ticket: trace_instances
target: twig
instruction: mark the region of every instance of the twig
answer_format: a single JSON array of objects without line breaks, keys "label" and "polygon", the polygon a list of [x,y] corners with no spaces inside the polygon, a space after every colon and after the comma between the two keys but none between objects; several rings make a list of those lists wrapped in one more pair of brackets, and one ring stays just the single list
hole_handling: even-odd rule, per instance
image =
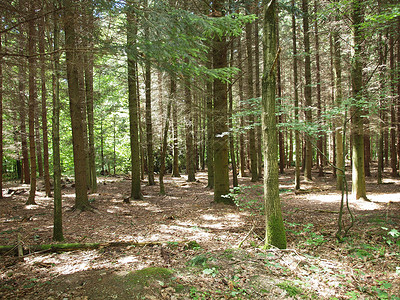
[{"label": "twig", "polygon": [[255,225],[255,223],[253,223],[252,228],[250,230],[238,245],[237,247],[240,248],[241,248],[241,247],[244,242],[248,237],[251,233],[252,232],[253,232]]}]

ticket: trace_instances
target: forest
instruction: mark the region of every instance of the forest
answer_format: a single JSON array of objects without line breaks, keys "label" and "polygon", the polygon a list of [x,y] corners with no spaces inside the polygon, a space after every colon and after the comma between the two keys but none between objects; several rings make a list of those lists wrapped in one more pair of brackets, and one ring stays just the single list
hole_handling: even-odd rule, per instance
[{"label": "forest", "polygon": [[395,0],[213,0],[117,0],[0,0],[0,299],[393,299],[400,299],[400,4]]}]

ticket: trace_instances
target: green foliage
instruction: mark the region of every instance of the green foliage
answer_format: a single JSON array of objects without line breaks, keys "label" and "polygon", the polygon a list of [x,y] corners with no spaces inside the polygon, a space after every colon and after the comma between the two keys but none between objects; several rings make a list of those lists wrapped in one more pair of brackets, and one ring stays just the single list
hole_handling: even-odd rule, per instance
[{"label": "green foliage", "polygon": [[277,286],[281,288],[283,290],[285,290],[290,297],[295,297],[302,294],[303,293],[302,289],[294,285],[292,282],[288,281],[283,281],[285,282],[278,283]]},{"label": "green foliage", "polygon": [[201,246],[195,241],[191,241],[187,243],[184,247],[185,250],[197,250],[201,249]]},{"label": "green foliage", "polygon": [[143,286],[148,286],[150,283],[150,281],[158,280],[159,281],[164,281],[171,278],[173,271],[168,269],[156,267],[150,267],[148,268],[142,269],[131,273],[126,276],[128,280],[136,285]]},{"label": "green foliage", "polygon": [[201,266],[205,267],[208,260],[208,258],[203,254],[196,256],[191,259],[188,263],[189,266]]}]

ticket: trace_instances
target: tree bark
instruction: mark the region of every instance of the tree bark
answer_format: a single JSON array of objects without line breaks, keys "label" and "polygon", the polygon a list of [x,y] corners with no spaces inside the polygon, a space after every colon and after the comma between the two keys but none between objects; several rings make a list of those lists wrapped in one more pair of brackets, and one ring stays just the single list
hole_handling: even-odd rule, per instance
[{"label": "tree bark", "polygon": [[85,78],[85,86],[86,102],[88,133],[88,141],[89,179],[89,187],[91,192],[94,193],[97,191],[97,180],[95,158],[95,145],[94,122],[94,103],[93,80],[93,65],[94,61],[93,52],[94,43],[93,39],[94,29],[94,21],[92,1],[88,1],[87,18],[87,27],[88,43],[89,51],[85,53],[84,58],[85,62],[84,64],[85,68],[84,72]]},{"label": "tree bark", "polygon": [[192,107],[191,80],[192,79],[188,79],[185,83],[185,89],[184,87],[185,97],[185,119],[186,127],[185,125],[186,133],[186,169],[188,177],[188,182],[193,182],[196,180],[195,177],[194,151],[193,142],[193,128]]},{"label": "tree bark", "polygon": [[132,180],[131,185],[131,198],[136,199],[142,199],[140,179],[140,161],[139,138],[138,100],[137,87],[137,75],[135,58],[134,54],[136,49],[137,21],[133,11],[132,4],[136,1],[128,1],[127,22],[127,43],[128,65],[128,72],[129,108],[130,130],[131,163]]},{"label": "tree bark", "polygon": [[[172,176],[175,177],[180,177],[179,166],[179,159],[178,138],[178,122],[177,105],[176,101],[173,101],[172,108],[173,129],[173,167]],[[172,81],[175,81],[175,78],[171,78],[171,80]],[[171,86],[173,83],[171,82],[171,83]]]},{"label": "tree bark", "polygon": [[[260,72],[260,51],[259,42],[260,44],[259,37],[259,18],[258,20],[260,14],[259,10],[258,5],[254,5],[256,6],[255,11],[257,18],[254,23],[255,39],[254,37],[255,50],[254,48],[255,66],[255,97],[257,98],[261,97],[261,92],[260,79],[261,81]],[[257,165],[258,169],[257,173],[260,180],[262,177],[263,160],[262,149],[262,135],[261,116],[257,116],[257,122],[258,124],[255,129],[256,130],[257,144]]]},{"label": "tree bark", "polygon": [[277,57],[276,44],[276,4],[275,0],[267,1],[263,0],[264,12],[264,33],[263,37],[264,51],[264,67],[262,83],[262,125],[264,145],[264,195],[266,222],[266,228],[265,247],[275,246],[282,249],[286,248],[286,238],[281,209],[279,194],[278,167],[276,160],[278,153],[276,120],[275,113],[276,100],[275,97],[276,75],[276,61]]},{"label": "tree bark", "polygon": [[46,70],[45,55],[44,56],[45,48],[45,43],[44,45],[45,37],[45,30],[44,17],[38,19],[39,23],[39,53],[41,53],[40,58],[41,82],[41,105],[42,109],[41,113],[42,121],[43,147],[43,168],[44,174],[45,192],[47,197],[51,196],[50,178],[49,167],[49,160],[48,137],[47,112],[47,107],[46,100],[47,96],[46,85],[46,78],[45,74]]},{"label": "tree bark", "polygon": [[[305,108],[305,112],[306,124],[311,125],[312,121],[312,101],[311,78],[310,43],[309,30],[309,23],[308,0],[302,0],[303,20],[304,40],[305,58],[304,67],[305,83],[304,90]],[[312,171],[312,144],[310,135],[306,134],[305,145],[305,164],[304,175],[307,180],[312,180],[311,169]]]},{"label": "tree bark", "polygon": [[397,177],[398,175],[397,171],[398,171],[397,167],[396,130],[396,108],[395,110],[396,105],[395,84],[394,79],[395,81],[395,72],[396,72],[394,60],[395,60],[394,53],[394,30],[391,30],[389,40],[389,57],[390,79],[390,92],[391,96],[390,115],[390,153],[391,177]]},{"label": "tree bark", "polygon": [[[254,98],[253,75],[253,52],[252,48],[253,44],[252,39],[253,35],[252,24],[248,22],[245,27],[246,37],[247,64],[247,90],[247,99],[249,100]],[[250,163],[251,174],[252,176],[251,181],[254,182],[258,180],[257,154],[255,134],[255,130],[254,126],[255,124],[255,118],[254,114],[249,114],[249,124],[251,127],[249,130],[249,141]],[[250,4],[247,4],[246,7],[249,12],[251,12],[251,8]]]},{"label": "tree bark", "polygon": [[[213,85],[211,81],[206,81],[206,88],[207,92],[206,95],[207,99],[206,100],[207,122],[207,161],[208,179],[208,183],[207,187],[212,189],[214,186],[214,119],[213,96]],[[209,58],[209,62],[207,64],[207,68],[212,68],[212,57],[210,54]]]},{"label": "tree bark", "polygon": [[[233,104],[233,83],[229,84],[229,113],[228,117],[229,129],[229,150],[232,168],[233,187],[237,187],[238,185],[237,168],[235,156],[235,148],[234,143],[235,145],[233,130],[233,122],[232,118]],[[234,44],[232,41],[230,49],[230,67],[233,67],[234,57]]]},{"label": "tree bark", "polygon": [[[3,185],[3,181],[2,177],[3,173],[3,125],[3,57],[4,56],[0,55],[0,199],[4,198],[3,197],[3,193],[2,191]],[[0,54],[2,51],[2,36],[0,32]],[[2,20],[0,22],[0,29],[1,31],[3,27]]]},{"label": "tree bark", "polygon": [[[296,16],[293,10],[292,17],[292,31],[293,53],[293,74],[294,96],[294,116],[296,125],[299,121],[299,106],[298,83],[298,73],[297,52],[297,48],[296,25]],[[298,130],[296,128],[295,133],[295,185],[295,190],[300,190],[300,168],[301,154],[300,135]],[[294,7],[296,1],[292,0],[292,6]]]},{"label": "tree bark", "polygon": [[[246,163],[245,148],[244,129],[245,123],[245,119],[241,114],[240,119],[240,124],[239,143],[240,165],[240,175],[241,177],[245,177],[247,176],[246,171]],[[239,106],[240,111],[244,111],[244,107],[243,103],[244,101],[243,84],[243,77],[242,54],[242,47],[241,38],[239,38],[238,41],[238,66],[237,66],[240,70],[238,83],[239,101]]]},{"label": "tree bark", "polygon": [[359,105],[362,99],[362,90],[363,86],[362,81],[362,67],[361,56],[362,46],[361,44],[363,39],[361,29],[361,25],[363,21],[362,4],[359,0],[353,0],[352,7],[353,33],[353,51],[351,75],[352,81],[352,92],[355,103],[354,102],[351,109],[352,121],[352,192],[355,199],[366,199],[365,175],[364,170],[364,143],[363,120],[363,113],[362,109]]},{"label": "tree bark", "polygon": [[[213,93],[214,103],[214,202],[234,205],[233,199],[228,196],[229,192],[228,145],[228,124],[227,91],[227,84],[223,80],[216,78],[214,81]],[[213,64],[213,68],[216,69],[227,67],[227,47],[226,38],[223,34],[222,36],[215,36],[212,42]],[[223,15],[223,0],[216,0],[212,6],[215,18]]]},{"label": "tree bark", "polygon": [[75,191],[76,195],[75,204],[75,209],[84,210],[90,208],[87,195],[87,155],[83,141],[85,140],[83,119],[86,117],[83,114],[82,92],[79,85],[79,69],[78,65],[80,61],[77,51],[76,30],[76,24],[75,1],[69,0],[64,0],[64,25],[65,37],[66,57],[67,71],[68,89],[70,108],[72,131],[72,136],[74,163],[75,183]]},{"label": "tree bark", "polygon": [[28,113],[29,123],[29,143],[30,165],[30,191],[28,199],[26,203],[27,205],[31,205],[36,204],[35,200],[36,184],[36,155],[35,151],[36,147],[35,138],[35,111],[37,98],[36,83],[36,60],[34,56],[36,44],[36,36],[35,21],[33,17],[35,13],[35,1],[29,2],[29,17],[30,21],[28,23],[28,52],[29,56],[28,60],[29,70],[29,97],[28,101],[29,109]]},{"label": "tree bark", "polygon": [[60,71],[59,58],[60,54],[58,53],[59,45],[59,17],[57,11],[57,5],[54,1],[54,11],[53,15],[54,29],[54,38],[53,71],[52,82],[53,80],[53,108],[52,131],[53,157],[53,164],[54,196],[53,231],[53,240],[58,241],[63,241],[62,210],[61,178],[60,140],[60,106],[59,89],[60,85],[59,83]]}]

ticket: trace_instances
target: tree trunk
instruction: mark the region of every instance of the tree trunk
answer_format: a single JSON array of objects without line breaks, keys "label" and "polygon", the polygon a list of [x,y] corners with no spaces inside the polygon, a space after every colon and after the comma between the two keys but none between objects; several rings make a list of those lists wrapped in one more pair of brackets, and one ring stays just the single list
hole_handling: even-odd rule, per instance
[{"label": "tree trunk", "polygon": [[[232,167],[232,171],[233,187],[237,187],[238,185],[237,168],[236,164],[235,153],[233,127],[232,113],[233,109],[233,86],[232,82],[229,86],[229,113],[228,117],[229,129],[229,149]],[[230,67],[233,67],[234,55],[234,45],[232,41],[230,49]]]},{"label": "tree trunk", "polygon": [[[255,62],[255,94],[256,98],[261,97],[261,92],[260,79],[261,81],[260,72],[260,51],[259,42],[260,44],[259,37],[259,14],[260,16],[258,5],[254,5],[256,6],[256,14],[257,18],[254,23],[255,39],[254,38],[255,48],[254,52]],[[262,150],[262,135],[261,116],[257,116],[257,123],[260,123],[256,126],[257,146],[257,165],[258,169],[257,173],[259,178],[262,178],[263,159]]]},{"label": "tree trunk", "polygon": [[185,106],[186,140],[186,169],[188,177],[188,182],[193,182],[196,180],[195,177],[194,151],[193,142],[193,130],[192,107],[192,103],[191,84],[189,78],[185,83]]},{"label": "tree trunk", "polygon": [[58,52],[59,46],[59,19],[57,11],[57,2],[53,2],[54,10],[53,16],[54,26],[54,37],[53,74],[52,78],[53,84],[53,108],[52,131],[53,157],[53,168],[54,192],[53,235],[53,240],[58,241],[64,241],[62,222],[62,205],[61,182],[61,170],[60,147],[60,107],[59,89],[60,85],[59,83],[60,71],[59,59],[60,55]]},{"label": "tree trunk", "polygon": [[[245,144],[244,133],[245,119],[242,115],[238,118],[240,118],[240,122],[239,145],[240,167],[240,175],[241,177],[245,177],[247,176],[246,171],[246,167]],[[240,70],[238,82],[239,102],[239,107],[240,111],[244,111],[244,107],[243,103],[244,101],[243,84],[243,77],[242,54],[242,47],[241,38],[238,38],[238,64],[237,66]]]},{"label": "tree trunk", "polygon": [[48,137],[47,112],[46,95],[47,97],[46,84],[46,78],[45,74],[46,70],[45,55],[44,56],[45,48],[44,42],[45,30],[44,17],[39,19],[39,53],[41,53],[40,58],[41,80],[41,90],[42,122],[43,144],[43,168],[44,174],[45,192],[47,197],[51,196],[50,178],[49,169],[49,160]]},{"label": "tree trunk", "polygon": [[84,64],[85,68],[84,72],[85,74],[85,87],[87,111],[88,135],[88,140],[89,178],[89,187],[92,193],[95,193],[97,190],[97,180],[95,158],[95,148],[94,125],[94,103],[93,80],[93,63],[94,59],[93,54],[94,41],[93,40],[94,28],[94,24],[93,7],[90,1],[88,1],[89,8],[87,12],[88,29],[88,44],[89,50],[84,56],[85,63]]},{"label": "tree trunk", "polygon": [[[247,99],[249,100],[254,98],[253,77],[253,52],[252,48],[253,44],[252,40],[253,32],[251,23],[247,23],[245,27],[246,37],[247,62]],[[250,162],[251,166],[250,167],[252,176],[251,181],[254,182],[258,180],[258,176],[257,159],[257,153],[255,135],[255,130],[254,126],[255,122],[255,118],[254,114],[249,114],[249,124],[251,127],[249,130],[249,142]],[[250,14],[251,11],[250,4],[247,4],[247,9]]]},{"label": "tree trunk", "polygon": [[281,209],[279,194],[278,167],[276,160],[278,153],[276,120],[275,113],[276,100],[275,97],[276,75],[276,61],[277,57],[276,44],[276,4],[275,0],[263,1],[264,9],[264,33],[263,37],[264,51],[264,67],[262,83],[262,123],[264,147],[264,195],[266,222],[266,228],[265,247],[275,246],[281,249],[286,248],[286,238]]},{"label": "tree trunk", "polygon": [[36,83],[36,58],[34,57],[36,45],[36,35],[34,15],[35,15],[35,1],[29,2],[29,12],[28,33],[28,52],[29,56],[28,60],[29,70],[29,98],[28,102],[29,108],[28,114],[29,122],[29,142],[30,164],[30,191],[28,199],[26,204],[30,205],[35,204],[36,180],[36,158],[35,151],[36,147],[35,142],[35,111],[37,98]]},{"label": "tree trunk", "polygon": [[152,124],[151,111],[152,113],[151,104],[151,68],[150,61],[146,59],[145,66],[145,92],[146,112],[145,116],[146,120],[146,132],[147,152],[148,164],[147,162],[148,170],[148,183],[150,186],[155,184],[154,177],[154,167],[153,144],[153,139]]},{"label": "tree trunk", "polygon": [[76,195],[75,204],[75,209],[84,210],[90,208],[87,195],[87,155],[83,141],[85,140],[83,119],[86,117],[83,114],[83,105],[82,100],[83,96],[79,86],[79,69],[78,65],[79,61],[79,56],[77,52],[77,47],[75,23],[76,19],[75,6],[75,1],[68,0],[64,0],[64,26],[65,36],[66,58],[67,69],[68,89],[70,108],[72,131],[72,136],[74,163],[75,183],[75,191]]},{"label": "tree trunk", "polygon": [[131,157],[131,170],[132,174],[131,191],[131,198],[136,199],[142,199],[140,180],[140,165],[139,132],[138,104],[137,83],[137,73],[134,53],[136,52],[137,21],[133,9],[132,4],[136,1],[128,1],[127,22],[127,43],[128,65],[128,88],[129,92],[128,96],[129,102],[130,135]]},{"label": "tree trunk", "polygon": [[352,4],[353,34],[354,49],[352,60],[352,67],[351,71],[352,83],[352,93],[355,102],[351,109],[352,121],[352,192],[356,200],[357,199],[366,199],[365,175],[364,170],[364,144],[363,121],[363,112],[361,107],[358,107],[357,103],[362,100],[362,90],[363,86],[362,81],[362,65],[361,61],[362,45],[363,38],[360,25],[363,23],[362,3],[358,0],[354,0]]},{"label": "tree trunk", "polygon": [[[172,176],[175,177],[180,177],[179,166],[179,159],[178,138],[178,122],[177,105],[176,101],[173,101],[172,108],[173,129],[173,167]],[[171,82],[171,85],[174,84],[176,85],[175,78],[171,78],[171,81],[174,81],[174,83]]]},{"label": "tree trunk", "polygon": [[[308,0],[302,0],[303,22],[304,38],[305,60],[304,64],[305,83],[304,90],[305,108],[305,112],[306,124],[311,125],[312,121],[312,105],[311,74],[310,47],[309,24]],[[304,175],[307,180],[312,180],[311,169],[312,171],[312,147],[311,136],[305,133],[305,164]]]},{"label": "tree trunk", "polygon": [[[318,23],[318,17],[317,19],[318,11],[318,2],[315,0],[314,3],[314,10],[315,16],[314,14],[315,21],[314,25],[315,29],[315,52],[316,74],[316,78],[317,84],[316,82],[317,98],[317,118],[318,122],[322,122],[321,113],[322,115],[321,94],[321,81],[320,52],[319,54],[320,48],[319,38]],[[321,130],[321,126],[319,126],[319,129],[317,141],[317,165],[319,173],[317,174],[321,177],[324,176],[324,172],[323,167],[324,167],[323,144],[323,133]]]},{"label": "tree trunk", "polygon": [[[340,110],[342,105],[342,79],[341,56],[341,46],[338,28],[334,28],[332,35],[333,37],[333,59],[334,75],[335,89],[334,87],[335,103],[336,107]],[[345,167],[343,163],[344,162],[343,155],[344,157],[343,148],[343,123],[344,121],[341,113],[335,121],[334,119],[335,135],[335,161],[337,169],[336,172],[336,186],[338,190],[343,190],[344,186],[344,182],[343,178],[344,174],[344,169]],[[338,17],[335,18],[338,20]]]},{"label": "tree trunk", "polygon": [[[214,202],[234,205],[233,199],[227,196],[229,193],[229,172],[228,165],[229,161],[228,154],[228,123],[227,90],[227,84],[223,80],[216,78],[214,81],[213,93],[214,103]],[[213,65],[214,69],[224,68],[227,67],[227,48],[226,37],[222,35],[223,36],[214,36],[212,43]],[[223,5],[224,1],[220,0],[216,0],[212,6],[215,18],[223,15]]]},{"label": "tree trunk", "polygon": [[390,113],[390,117],[391,121],[390,126],[390,153],[391,177],[398,177],[397,169],[396,132],[396,111],[395,106],[396,108],[395,81],[394,83],[395,77],[395,72],[396,72],[394,60],[394,36],[393,38],[394,32],[392,31],[388,34],[390,35],[389,40],[389,57],[390,79],[390,92],[391,96]]},{"label": "tree trunk", "polygon": [[[206,99],[207,122],[207,159],[208,179],[208,183],[207,187],[212,189],[214,186],[214,119],[213,96],[213,85],[211,81],[207,81],[206,83],[207,95],[206,93],[207,101]],[[213,67],[211,66],[212,58],[210,54],[209,61],[207,67],[209,68]]]},{"label": "tree trunk", "polygon": [[160,167],[159,180],[160,188],[160,195],[165,195],[165,190],[163,178],[164,178],[165,170],[165,161],[167,146],[167,141],[169,125],[170,120],[171,108],[172,103],[175,99],[176,91],[176,87],[175,82],[171,80],[171,88],[170,95],[167,106],[167,113],[165,121],[165,125],[163,135],[162,150],[161,148]]},{"label": "tree trunk", "polygon": [[[285,154],[284,135],[282,131],[278,129],[278,135],[279,157],[279,173],[284,174],[285,163],[286,159]],[[277,101],[279,108],[280,109],[281,109],[282,103],[282,94],[281,71],[281,63],[280,56],[278,53],[277,62],[277,94],[278,98]],[[279,49],[279,39],[280,41],[279,34],[279,23],[276,24],[277,44],[277,49]],[[278,116],[278,124],[284,123],[283,122],[283,116],[281,112],[280,112]],[[277,11],[277,17],[279,20],[279,14]]]},{"label": "tree trunk", "polygon": [[[2,69],[3,59],[2,55],[0,55],[0,199],[4,198],[3,197],[3,193],[2,191],[3,185],[3,181],[2,177],[3,173],[3,121],[3,73]],[[0,33],[0,54],[2,51],[2,37]],[[1,31],[3,27],[2,20],[0,22],[0,29]]]},{"label": "tree trunk", "polygon": [[[296,28],[296,16],[293,10],[292,17],[292,30],[293,52],[293,73],[294,95],[294,113],[295,123],[299,123],[299,106],[298,83],[298,76],[297,51]],[[298,130],[295,130],[295,155],[296,153],[295,160],[295,190],[300,190],[300,167],[301,155],[300,135]],[[294,7],[296,1],[292,0],[292,6]]]}]

